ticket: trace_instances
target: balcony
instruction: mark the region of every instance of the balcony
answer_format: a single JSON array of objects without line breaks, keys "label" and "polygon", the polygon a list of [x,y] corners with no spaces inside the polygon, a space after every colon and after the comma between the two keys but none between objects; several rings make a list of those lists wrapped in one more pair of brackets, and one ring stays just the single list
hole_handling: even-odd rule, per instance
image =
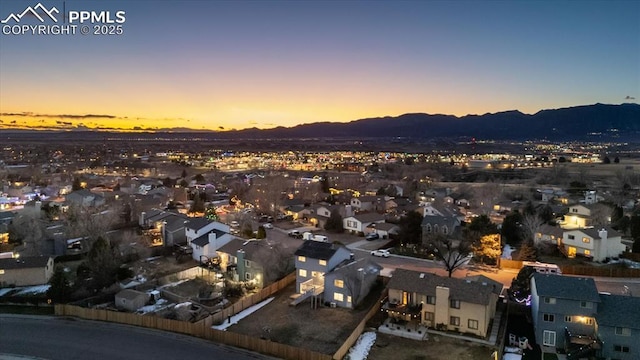
[{"label": "balcony", "polygon": [[421,319],[422,304],[404,304],[396,303],[387,299],[383,304],[381,308],[383,312],[384,310],[389,316],[389,317],[406,320],[415,319]]}]

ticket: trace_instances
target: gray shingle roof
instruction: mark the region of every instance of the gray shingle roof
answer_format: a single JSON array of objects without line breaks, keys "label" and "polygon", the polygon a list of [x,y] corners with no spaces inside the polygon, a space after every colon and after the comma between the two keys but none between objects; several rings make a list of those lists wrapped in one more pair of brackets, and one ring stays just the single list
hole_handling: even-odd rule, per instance
[{"label": "gray shingle roof", "polygon": [[488,305],[491,300],[491,295],[494,290],[493,285],[485,282],[486,285],[480,282],[454,278],[443,277],[430,273],[426,273],[398,268],[393,271],[391,279],[388,285],[389,289],[396,289],[431,296],[436,296],[436,286],[446,287],[450,289],[449,295],[450,299],[457,300],[464,302],[484,305]]},{"label": "gray shingle roof", "polygon": [[581,301],[600,302],[600,298],[594,280],[590,278],[573,277],[558,275],[554,275],[534,273],[533,278],[535,282],[538,295],[563,299],[576,300]]},{"label": "gray shingle roof", "polygon": [[206,218],[201,217],[199,218],[189,218],[189,219],[185,225],[185,227],[189,228],[190,229],[196,230],[196,231],[202,228],[212,222],[212,221]]},{"label": "gray shingle roof", "polygon": [[640,297],[625,296],[619,295],[600,295],[601,303],[598,308],[598,312],[596,315],[596,320],[599,326],[620,327],[640,329]]},{"label": "gray shingle roof", "polygon": [[191,243],[196,245],[199,246],[204,246],[208,244],[209,242],[209,234],[211,233],[215,233],[217,239],[227,234],[226,232],[217,229],[213,229],[213,230],[197,238],[192,240]]},{"label": "gray shingle roof", "polygon": [[4,258],[0,259],[0,269],[15,269],[38,268],[45,267],[49,260],[49,256],[31,256],[31,257],[9,258]]}]

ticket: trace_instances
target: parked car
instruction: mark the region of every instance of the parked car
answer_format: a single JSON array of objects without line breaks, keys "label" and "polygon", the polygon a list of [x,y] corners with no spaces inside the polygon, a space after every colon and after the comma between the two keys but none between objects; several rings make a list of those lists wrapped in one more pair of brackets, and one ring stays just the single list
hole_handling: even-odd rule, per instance
[{"label": "parked car", "polygon": [[371,233],[367,235],[366,234],[365,238],[367,241],[371,241],[379,239],[380,237],[378,233]]},{"label": "parked car", "polygon": [[380,250],[375,250],[371,252],[371,255],[379,257],[383,257],[387,258],[391,255],[390,254],[388,250],[378,249]]},{"label": "parked car", "polygon": [[303,236],[301,232],[297,230],[293,230],[289,232],[288,231],[288,236],[296,238],[301,239]]},{"label": "parked car", "polygon": [[266,224],[262,225],[264,228],[265,229],[273,229],[273,225],[270,223],[264,223]]},{"label": "parked car", "polygon": [[237,221],[231,221],[230,224],[231,227],[236,228],[240,226],[239,222]]}]

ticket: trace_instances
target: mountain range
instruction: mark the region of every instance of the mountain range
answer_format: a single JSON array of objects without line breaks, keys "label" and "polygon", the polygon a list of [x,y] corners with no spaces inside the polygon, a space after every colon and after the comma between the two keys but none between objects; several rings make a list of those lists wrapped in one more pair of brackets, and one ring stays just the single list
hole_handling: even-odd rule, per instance
[{"label": "mountain range", "polygon": [[[216,139],[288,139],[333,138],[355,139],[372,138],[403,138],[419,140],[442,139],[528,140],[570,141],[576,140],[640,142],[640,104],[626,103],[618,105],[597,104],[546,110],[540,111],[534,114],[525,114],[519,111],[508,111],[458,117],[453,115],[413,113],[392,117],[367,118],[344,123],[330,122],[321,122],[288,127],[278,127],[270,129],[259,129],[255,128],[227,131],[197,130],[185,128],[146,129],[135,133],[143,136],[147,133],[156,135],[162,133],[171,138],[181,137],[189,133],[198,133],[197,138]],[[103,135],[118,131],[105,129],[95,130],[82,126],[71,130],[67,129],[38,131],[41,135],[45,133],[58,134],[64,137],[81,136],[77,133],[94,133]],[[34,132],[33,130],[2,130],[6,133]]]}]

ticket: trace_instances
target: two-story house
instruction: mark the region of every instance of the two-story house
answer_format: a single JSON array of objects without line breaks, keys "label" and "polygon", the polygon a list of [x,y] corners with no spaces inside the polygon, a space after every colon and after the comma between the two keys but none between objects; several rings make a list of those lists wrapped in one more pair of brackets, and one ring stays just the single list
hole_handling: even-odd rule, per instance
[{"label": "two-story house", "polygon": [[453,208],[447,207],[438,208],[430,205],[424,208],[424,215],[421,226],[422,226],[422,231],[423,243],[428,242],[430,237],[434,235],[455,236],[460,231],[461,221],[461,214]]},{"label": "two-story house", "polygon": [[482,277],[470,279],[462,279],[443,277],[430,273],[426,273],[398,268],[394,270],[388,285],[389,292],[388,301],[383,304],[383,309],[391,318],[416,323],[420,325],[438,329],[455,331],[472,334],[482,337],[488,336],[489,325],[494,317],[498,298],[502,289],[502,285]]},{"label": "two-story house", "polygon": [[218,222],[209,220],[205,218],[190,218],[185,224],[185,234],[187,241],[187,246],[190,246],[193,250],[192,256],[194,260],[201,262],[207,261],[212,258],[217,256],[216,251],[234,238],[230,233],[230,229],[228,225]]},{"label": "two-story house", "polygon": [[592,344],[594,350],[597,346],[596,324],[595,319],[601,301],[594,280],[590,278],[572,277],[558,275],[542,274],[537,272],[532,275],[531,282],[531,309],[536,341],[544,346],[562,348],[568,351],[585,340],[589,341],[583,345]]},{"label": "two-story house", "polygon": [[542,224],[534,235],[534,243],[537,245],[542,244],[546,244],[558,246],[562,246],[563,229],[559,227],[546,224]]},{"label": "two-story house", "polygon": [[263,263],[266,259],[268,261],[270,257],[268,255],[272,250],[266,241],[250,241],[234,238],[226,244],[219,248],[217,252],[220,260],[219,263],[222,271],[227,273],[234,281],[252,281],[258,288],[262,288],[265,284],[265,267]]},{"label": "two-story house", "polygon": [[376,213],[363,213],[360,214],[343,218],[343,226],[344,230],[353,233],[363,233],[367,232],[367,227],[372,224],[384,223],[385,219],[383,215]]},{"label": "two-story house", "polygon": [[596,315],[596,319],[598,336],[602,341],[602,347],[598,356],[609,359],[631,360],[640,358],[640,327],[640,297],[636,297],[601,293],[600,298],[601,302]]},{"label": "two-story house", "polygon": [[328,243],[316,241],[305,241],[300,248],[295,251],[296,285],[296,298],[293,303],[296,304],[311,296],[319,296],[324,292],[325,284],[325,274],[332,270],[344,261],[351,259],[352,255],[348,248]]},{"label": "two-story house", "polygon": [[386,211],[386,201],[385,196],[361,196],[351,198],[350,205],[355,211],[359,211],[366,212],[364,211],[382,212]]},{"label": "two-story house", "polygon": [[26,256],[28,257],[10,258],[0,258],[0,287],[11,286],[27,286],[47,284],[54,272],[54,262],[52,257],[46,256]]},{"label": "two-story house", "polygon": [[364,299],[371,289],[378,277],[383,267],[367,258],[356,260],[345,260],[335,268],[325,274],[324,299],[325,303],[329,303],[333,306],[348,308],[353,308]]},{"label": "two-story house", "polygon": [[572,258],[578,255],[586,257],[596,261],[601,261],[607,258],[616,257],[625,251],[626,247],[622,242],[621,234],[609,227],[598,229],[592,228],[564,231],[562,236],[560,249],[569,257]]}]

